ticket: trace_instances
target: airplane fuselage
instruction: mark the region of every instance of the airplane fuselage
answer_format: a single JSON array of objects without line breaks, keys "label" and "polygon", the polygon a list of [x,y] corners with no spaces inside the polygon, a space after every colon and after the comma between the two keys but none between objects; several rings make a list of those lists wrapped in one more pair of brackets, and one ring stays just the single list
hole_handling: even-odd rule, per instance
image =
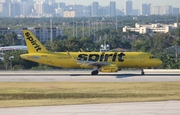
[{"label": "airplane fuselage", "polygon": [[90,73],[93,75],[97,75],[99,71],[102,72],[116,72],[120,70],[122,68],[141,68],[141,74],[144,75],[144,73],[143,68],[147,67],[151,67],[158,66],[162,64],[162,62],[160,59],[156,58],[151,54],[143,52],[49,52],[40,42],[34,35],[31,31],[27,30],[23,30],[24,36],[28,50],[28,54],[23,54],[22,53],[21,58],[39,63],[58,67],[67,68],[93,68],[93,71]]},{"label": "airplane fuselage", "polygon": [[[160,63],[163,63],[157,58],[151,58],[152,54],[141,52],[70,52],[70,53],[75,59],[85,61],[104,62],[109,62],[118,66],[118,68],[137,68],[152,67],[160,65]],[[66,53],[68,52],[50,52],[48,53],[38,53],[24,54],[20,56],[23,58],[32,61],[40,63],[58,67],[69,68],[94,68],[91,66],[84,66],[79,64]]]}]

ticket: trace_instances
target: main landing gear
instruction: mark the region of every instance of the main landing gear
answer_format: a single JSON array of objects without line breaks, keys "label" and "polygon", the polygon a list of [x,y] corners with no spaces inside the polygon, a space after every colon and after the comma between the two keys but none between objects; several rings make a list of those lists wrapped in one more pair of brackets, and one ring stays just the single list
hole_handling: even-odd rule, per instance
[{"label": "main landing gear", "polygon": [[141,69],[141,75],[144,75],[145,73],[143,69]]},{"label": "main landing gear", "polygon": [[93,70],[91,73],[91,75],[98,75],[99,71],[97,70]]}]

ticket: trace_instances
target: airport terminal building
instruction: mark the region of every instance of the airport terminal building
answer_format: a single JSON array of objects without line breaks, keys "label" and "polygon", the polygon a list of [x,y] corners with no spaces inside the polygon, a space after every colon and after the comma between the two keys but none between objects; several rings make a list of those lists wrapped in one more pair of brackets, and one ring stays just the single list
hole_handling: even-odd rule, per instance
[{"label": "airport terminal building", "polygon": [[159,24],[161,23],[153,24],[149,24],[143,25],[145,24],[140,24],[136,23],[135,26],[136,27],[130,27],[126,26],[123,28],[123,32],[132,31],[137,32],[141,34],[151,33],[155,32],[160,33],[166,33],[173,29],[177,29],[179,24],[178,23],[170,24]]}]

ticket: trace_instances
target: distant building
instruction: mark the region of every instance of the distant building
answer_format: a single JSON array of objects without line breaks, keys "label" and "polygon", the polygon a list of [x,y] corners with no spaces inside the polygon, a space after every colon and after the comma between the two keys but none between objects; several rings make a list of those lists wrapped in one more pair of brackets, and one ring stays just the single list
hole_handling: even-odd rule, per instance
[{"label": "distant building", "polygon": [[[51,39],[50,37],[51,35],[51,28],[43,28],[45,29],[37,28],[24,28],[22,29],[27,29],[32,31],[32,32],[41,42],[45,42]],[[63,36],[63,33],[61,29],[56,27],[57,28],[52,28],[52,38],[55,38],[59,36],[59,35]]]},{"label": "distant building", "polygon": [[151,13],[151,4],[149,3],[145,3],[147,4],[141,4],[140,13],[140,15],[147,16],[149,16]]},{"label": "distant building", "polygon": [[66,18],[72,18],[76,17],[77,13],[76,15],[76,11],[72,10],[74,11],[64,11],[63,13],[63,17]]},{"label": "distant building", "polygon": [[74,5],[74,8],[76,15],[74,16],[79,17],[84,17],[83,14],[84,9],[83,5]]},{"label": "distant building", "polygon": [[130,27],[125,26],[123,29],[123,32],[127,32],[127,30],[137,32],[141,34],[151,33],[155,32],[166,33],[173,29],[174,29],[178,28],[178,24],[177,23],[166,25],[168,24],[158,24],[160,23],[156,24],[154,24],[142,25],[137,23],[136,22],[135,27],[136,28]]},{"label": "distant building", "polygon": [[12,6],[11,8],[12,3],[11,5],[11,0],[5,0],[4,9],[3,10],[5,13],[5,17],[11,17],[11,10]]},{"label": "distant building", "polygon": [[56,9],[55,10],[55,16],[58,17],[63,17],[63,13],[64,13],[63,9],[59,8],[58,8]]},{"label": "distant building", "polygon": [[133,9],[132,5],[132,1],[130,0],[126,0],[125,3],[124,7],[125,5],[125,15],[132,15],[132,9]]},{"label": "distant building", "polygon": [[92,15],[93,17],[97,17],[98,16],[99,4],[98,2],[93,2],[92,7]]},{"label": "distant building", "polygon": [[122,10],[116,9],[116,15],[124,16],[124,11]]},{"label": "distant building", "polygon": [[111,0],[110,5],[110,17],[112,17],[116,16],[116,2],[112,2]]},{"label": "distant building", "polygon": [[166,5],[168,6],[161,6],[160,13],[162,15],[169,15],[173,13],[173,7],[170,5]]},{"label": "distant building", "polygon": [[173,14],[175,15],[179,15],[179,11],[180,9],[178,8],[173,8]]},{"label": "distant building", "polygon": [[34,4],[34,8],[35,10],[37,15],[42,15],[44,12],[44,2],[37,2]]},{"label": "distant building", "polygon": [[134,16],[138,16],[139,14],[139,9],[133,9],[132,12],[133,17]]},{"label": "distant building", "polygon": [[2,35],[7,34],[11,32],[10,28],[0,28],[0,35]]},{"label": "distant building", "polygon": [[83,12],[83,15],[86,17],[91,17],[92,7],[90,6],[85,6],[85,8]]},{"label": "distant building", "polygon": [[66,9],[66,4],[63,2],[59,2],[61,3],[58,3],[59,8],[60,8],[64,10]]},{"label": "distant building", "polygon": [[100,6],[98,12],[98,16],[102,16],[109,17],[110,15],[110,7],[108,6]]},{"label": "distant building", "polygon": [[160,8],[162,7],[155,5],[157,6],[151,6],[151,15],[160,15]]},{"label": "distant building", "polygon": [[[42,42],[46,42],[46,41],[50,40],[51,30],[50,28],[43,28],[45,29],[37,28],[24,28],[22,29],[27,29],[32,31],[37,38]],[[18,38],[18,39],[22,39],[23,41],[23,34],[22,30],[13,30],[9,28],[0,28],[0,35],[11,34],[9,33],[15,32],[17,34]],[[63,32],[60,28],[56,27],[57,28],[52,28],[52,36],[53,38],[57,38],[59,35],[63,36]]]},{"label": "distant building", "polygon": [[4,4],[0,3],[0,16],[3,17],[4,16],[3,11]]},{"label": "distant building", "polygon": [[152,5],[152,7],[150,3],[145,3],[141,4],[140,9],[133,9],[133,0],[124,0],[124,6],[123,10],[121,9],[117,9],[116,6],[116,2],[110,0],[110,2],[108,6],[103,6],[99,5],[99,2],[94,2],[93,1],[91,5],[74,4],[70,4],[66,5],[66,3],[62,2],[55,2],[55,0],[40,0],[39,2],[32,0],[1,0],[0,5],[0,17],[36,17],[36,18],[53,16],[61,17],[65,14],[62,13],[65,11],[75,11],[75,17],[103,17],[101,16],[108,17],[113,17],[117,15],[127,15],[125,16],[134,15],[141,15],[145,16],[154,15],[178,15],[179,13],[179,8],[175,8],[171,5],[160,6],[158,5]]}]

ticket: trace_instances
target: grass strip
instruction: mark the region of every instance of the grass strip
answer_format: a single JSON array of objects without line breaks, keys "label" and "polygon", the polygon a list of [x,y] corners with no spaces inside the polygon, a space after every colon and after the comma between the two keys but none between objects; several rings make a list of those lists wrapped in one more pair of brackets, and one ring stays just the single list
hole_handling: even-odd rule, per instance
[{"label": "grass strip", "polygon": [[89,104],[108,103],[131,102],[155,101],[178,100],[180,100],[180,82],[132,82],[127,82],[122,83],[113,82],[115,83],[109,82],[110,83],[104,82],[99,83],[95,82],[96,83],[67,82],[39,83],[31,83],[29,82],[25,83],[19,82],[21,83],[13,82],[7,82],[5,83],[0,83],[0,107],[4,107],[35,106],[57,105],[78,104]]}]

